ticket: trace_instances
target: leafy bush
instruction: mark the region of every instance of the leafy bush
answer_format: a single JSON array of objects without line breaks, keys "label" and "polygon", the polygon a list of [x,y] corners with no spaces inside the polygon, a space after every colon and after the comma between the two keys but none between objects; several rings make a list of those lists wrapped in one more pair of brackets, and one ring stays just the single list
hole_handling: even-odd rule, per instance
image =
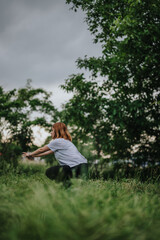
[{"label": "leafy bush", "polygon": [[0,159],[0,172],[7,172],[10,168],[17,167],[18,163],[18,159],[19,157],[22,153],[22,148],[20,146],[13,143],[1,143],[0,146],[0,150],[1,154]]},{"label": "leafy bush", "polygon": [[95,164],[90,165],[89,172],[90,178],[93,179],[101,179],[106,180],[111,179],[115,179],[119,180],[125,178],[133,178],[138,179],[141,181],[146,181],[150,180],[155,181],[159,181],[160,177],[160,166],[156,166],[140,167],[135,167],[131,166],[128,164],[123,164],[115,163],[117,164],[107,165]]}]

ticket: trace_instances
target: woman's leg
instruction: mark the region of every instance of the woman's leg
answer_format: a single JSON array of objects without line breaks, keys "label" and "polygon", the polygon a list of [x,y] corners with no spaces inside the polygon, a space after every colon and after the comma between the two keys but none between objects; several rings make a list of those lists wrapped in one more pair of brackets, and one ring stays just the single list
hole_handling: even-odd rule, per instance
[{"label": "woman's leg", "polygon": [[80,164],[80,167],[79,176],[86,180],[89,179],[88,168],[88,164],[84,163],[85,164]]},{"label": "woman's leg", "polygon": [[69,180],[72,176],[72,172],[70,167],[66,165],[64,166],[57,166],[51,167],[46,170],[46,175],[49,179],[54,180],[56,180],[58,182],[64,181],[62,182]]},{"label": "woman's leg", "polygon": [[83,164],[84,163],[80,164],[72,168],[70,169],[72,169],[72,173],[73,177],[80,178],[82,178],[86,180],[89,178],[88,173],[88,164],[85,163]]}]

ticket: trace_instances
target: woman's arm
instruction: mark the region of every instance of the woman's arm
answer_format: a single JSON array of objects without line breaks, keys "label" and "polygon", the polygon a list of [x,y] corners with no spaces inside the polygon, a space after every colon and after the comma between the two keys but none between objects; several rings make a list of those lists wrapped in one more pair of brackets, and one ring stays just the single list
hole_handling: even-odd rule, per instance
[{"label": "woman's arm", "polygon": [[51,150],[50,150],[48,151],[47,151],[43,153],[41,153],[35,156],[35,157],[39,157],[51,154],[55,153]]},{"label": "woman's arm", "polygon": [[[41,154],[49,151],[49,152],[51,153],[45,154],[47,155],[52,153],[50,151],[51,151],[49,147],[47,145],[43,147],[38,149],[35,151],[29,154],[28,154],[25,152],[23,153],[25,157],[31,158],[32,159],[34,157],[38,157],[40,153]],[[53,154],[53,151],[52,152]]]},{"label": "woman's arm", "polygon": [[38,149],[35,151],[29,154],[31,158],[32,157],[38,156],[37,155],[50,150],[50,149],[47,145],[43,147]]}]

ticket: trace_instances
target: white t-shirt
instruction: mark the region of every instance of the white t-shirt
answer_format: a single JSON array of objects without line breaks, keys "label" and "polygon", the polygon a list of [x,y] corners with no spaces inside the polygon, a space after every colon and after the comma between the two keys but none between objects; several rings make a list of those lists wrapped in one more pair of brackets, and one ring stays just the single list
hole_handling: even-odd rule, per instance
[{"label": "white t-shirt", "polygon": [[54,153],[55,157],[61,166],[62,165],[67,165],[71,167],[73,167],[82,163],[87,163],[87,159],[82,155],[81,154],[76,147],[72,142],[63,138],[58,138],[53,140],[47,145]]}]

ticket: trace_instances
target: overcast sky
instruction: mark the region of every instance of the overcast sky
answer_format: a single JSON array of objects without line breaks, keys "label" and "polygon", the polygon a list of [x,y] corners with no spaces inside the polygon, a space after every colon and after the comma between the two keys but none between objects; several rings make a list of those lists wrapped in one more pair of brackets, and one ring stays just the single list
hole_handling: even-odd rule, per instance
[{"label": "overcast sky", "polygon": [[0,0],[0,85],[4,87],[5,90],[8,90],[25,86],[27,79],[32,79],[32,85],[35,87],[40,87],[52,92],[53,94],[52,98],[54,105],[60,109],[61,104],[68,100],[72,95],[66,93],[58,87],[71,74],[80,72],[80,70],[76,68],[75,60],[79,57],[84,57],[84,55],[93,56],[97,56],[101,55],[101,50],[100,46],[93,44],[91,33],[87,29],[87,25],[84,21],[84,13],[80,11],[76,12],[68,9],[72,6],[65,4],[65,0]]}]

